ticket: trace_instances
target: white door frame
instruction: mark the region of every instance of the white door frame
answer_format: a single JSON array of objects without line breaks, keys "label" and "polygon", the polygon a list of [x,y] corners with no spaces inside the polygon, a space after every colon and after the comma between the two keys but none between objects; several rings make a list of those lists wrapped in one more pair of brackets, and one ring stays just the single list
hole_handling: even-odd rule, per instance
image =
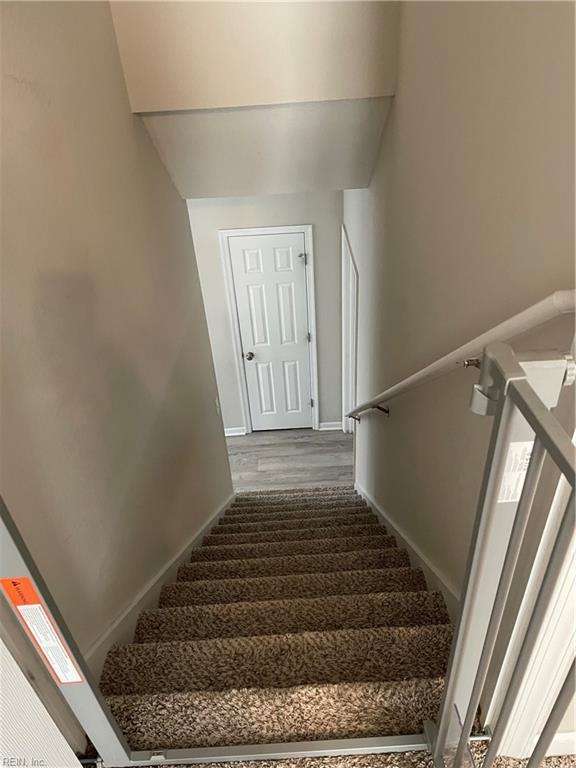
[{"label": "white door frame", "polygon": [[242,347],[238,314],[232,267],[230,244],[229,237],[302,233],[304,237],[306,260],[305,268],[308,326],[311,337],[309,346],[312,407],[312,428],[317,431],[320,425],[319,418],[320,407],[318,381],[317,344],[314,269],[313,238],[312,225],[291,225],[287,226],[219,230],[220,249],[233,344],[235,365],[240,391],[245,434],[253,431],[251,418],[247,384],[242,353]]},{"label": "white door frame", "polygon": [[[359,276],[358,271],[345,226],[342,224],[342,250],[341,255],[342,277],[342,432],[355,432],[355,421],[344,415],[356,406],[357,362]],[[352,275],[355,279],[351,279]]]}]

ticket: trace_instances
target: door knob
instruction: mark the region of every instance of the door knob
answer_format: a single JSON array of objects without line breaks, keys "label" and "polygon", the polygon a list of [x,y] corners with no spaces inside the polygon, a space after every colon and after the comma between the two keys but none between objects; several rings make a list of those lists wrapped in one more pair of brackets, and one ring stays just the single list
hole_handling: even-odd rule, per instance
[{"label": "door knob", "polygon": [[246,352],[245,355],[246,360],[250,361],[253,360],[254,356],[254,353],[252,352]]}]

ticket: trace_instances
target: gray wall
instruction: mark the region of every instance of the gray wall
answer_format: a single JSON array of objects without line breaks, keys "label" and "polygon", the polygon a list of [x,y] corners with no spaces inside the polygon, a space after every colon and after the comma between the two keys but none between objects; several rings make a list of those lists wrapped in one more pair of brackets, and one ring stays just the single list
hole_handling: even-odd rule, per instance
[{"label": "gray wall", "polygon": [[2,95],[3,220],[2,261],[2,493],[83,652],[91,647],[231,494],[231,483],[221,420],[216,411],[217,390],[186,208],[164,168],[140,119],[130,113],[108,2],[83,3],[2,3],[2,63],[5,76]]},{"label": "gray wall", "polygon": [[[207,110],[197,110],[144,114],[144,122],[181,196],[189,199],[290,194],[305,194],[368,186],[380,145],[382,131],[392,98],[377,98],[320,101]],[[178,3],[187,6],[203,3]]]},{"label": "gray wall", "polygon": [[[567,3],[424,3],[402,4],[397,91],[385,131],[379,160],[369,190],[344,192],[344,221],[360,271],[358,397],[361,402],[556,290],[574,287],[574,6]],[[376,413],[361,420],[356,439],[357,480],[393,520],[457,597],[460,593],[490,423],[469,413],[468,403],[475,372],[461,370],[393,402],[389,421]]]},{"label": "gray wall", "polygon": [[341,420],[341,248],[342,192],[238,198],[189,200],[188,205],[196,255],[204,299],[224,424],[226,428],[243,427],[240,387],[235,367],[231,325],[227,305],[218,233],[221,229],[313,224],[316,296],[316,312],[318,339],[318,365],[320,404],[320,422],[333,422]]}]

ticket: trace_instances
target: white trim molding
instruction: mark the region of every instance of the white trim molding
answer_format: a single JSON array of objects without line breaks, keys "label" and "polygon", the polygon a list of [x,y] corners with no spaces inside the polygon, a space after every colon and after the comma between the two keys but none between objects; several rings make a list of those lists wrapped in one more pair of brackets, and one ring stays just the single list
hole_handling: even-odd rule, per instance
[{"label": "white trim molding", "polygon": [[354,420],[345,415],[356,406],[358,329],[359,283],[359,274],[357,266],[345,226],[342,224],[341,231],[342,308],[342,431],[347,432],[354,432],[356,424]]},{"label": "white trim molding", "polygon": [[225,436],[228,437],[243,436],[247,434],[245,426],[239,427],[224,427]]},{"label": "white trim molding", "polygon": [[252,432],[248,391],[242,354],[242,347],[232,267],[229,237],[302,233],[304,237],[304,244],[306,256],[306,291],[308,322],[308,328],[311,335],[311,341],[309,345],[312,407],[312,427],[315,431],[320,429],[319,415],[320,411],[318,376],[318,361],[313,244],[313,225],[288,225],[284,226],[249,228],[227,229],[218,231],[221,257],[234,352],[234,364],[239,385],[244,425],[244,434]]},{"label": "white trim molding", "polygon": [[[572,755],[576,754],[576,731],[571,731],[569,732],[560,732],[556,733],[551,742],[546,754],[550,757],[555,756],[559,756]],[[536,737],[533,746],[535,746],[537,739]]]},{"label": "white trim molding", "polygon": [[343,431],[342,427],[342,423],[339,421],[332,422],[319,422],[319,431]]},{"label": "white trim molding", "polygon": [[392,534],[398,539],[399,545],[406,549],[413,567],[421,569],[424,573],[428,586],[433,590],[441,592],[445,600],[450,618],[453,624],[458,616],[460,601],[460,592],[454,583],[424,554],[422,550],[390,517],[385,511],[359,484],[355,482],[355,488],[360,495],[365,498],[371,508],[379,517]]},{"label": "white trim molding", "polygon": [[222,267],[224,278],[226,299],[234,353],[234,365],[236,373],[236,377],[240,391],[240,397],[242,413],[244,434],[252,432],[252,427],[248,394],[242,355],[242,347],[237,309],[235,292],[228,238],[230,232],[234,232],[236,230],[223,230],[218,233],[219,237]]},{"label": "white trim molding", "polygon": [[131,642],[138,617],[142,610],[157,607],[158,600],[162,586],[174,580],[179,566],[189,559],[191,549],[199,544],[202,539],[217,522],[234,500],[236,493],[232,493],[182,547],[143,587],[136,595],[130,603],[116,618],[113,623],[102,632],[84,653],[85,660],[96,678],[99,677],[107,653],[112,645]]}]

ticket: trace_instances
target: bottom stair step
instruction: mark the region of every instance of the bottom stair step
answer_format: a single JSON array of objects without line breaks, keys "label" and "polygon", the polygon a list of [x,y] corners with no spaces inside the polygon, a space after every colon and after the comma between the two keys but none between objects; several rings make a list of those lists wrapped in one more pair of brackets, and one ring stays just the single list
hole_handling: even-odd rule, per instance
[{"label": "bottom stair step", "polygon": [[114,696],[107,699],[112,711],[133,750],[143,750],[247,744],[408,734],[422,732],[424,720],[436,719],[443,690],[443,678],[405,680],[397,682],[346,683],[285,688],[236,689],[219,692],[203,691],[152,695]]}]

